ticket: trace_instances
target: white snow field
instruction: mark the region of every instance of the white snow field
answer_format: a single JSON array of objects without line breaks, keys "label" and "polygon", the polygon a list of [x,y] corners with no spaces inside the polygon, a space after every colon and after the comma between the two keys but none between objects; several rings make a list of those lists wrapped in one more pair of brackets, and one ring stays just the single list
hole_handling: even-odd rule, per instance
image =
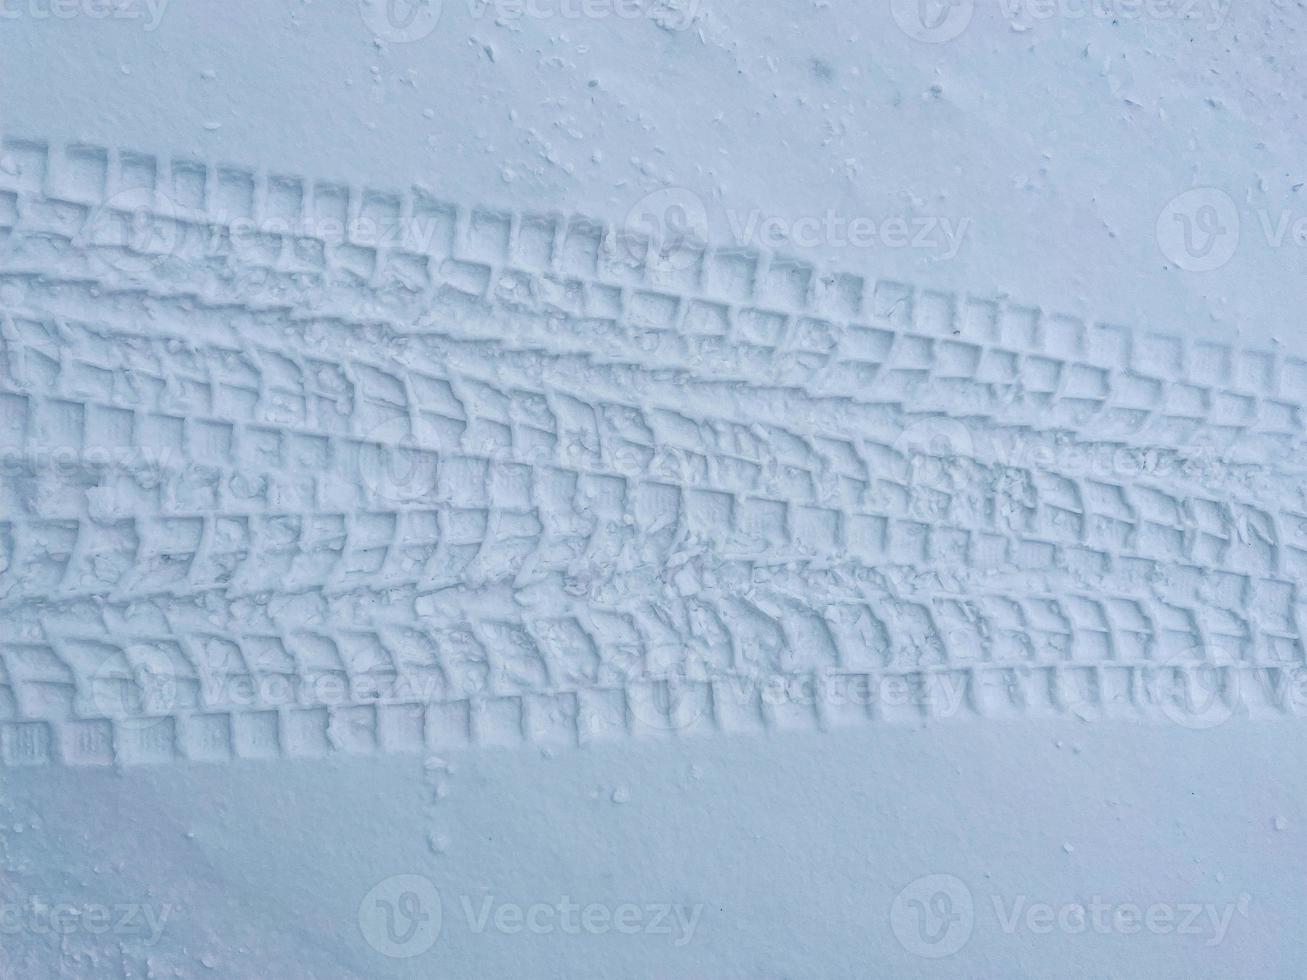
[{"label": "white snow field", "polygon": [[1298,978],[1307,973],[1305,661],[1307,177],[1300,0],[877,0],[864,4],[687,0],[403,0],[202,4],[189,0],[0,0],[0,977]]}]

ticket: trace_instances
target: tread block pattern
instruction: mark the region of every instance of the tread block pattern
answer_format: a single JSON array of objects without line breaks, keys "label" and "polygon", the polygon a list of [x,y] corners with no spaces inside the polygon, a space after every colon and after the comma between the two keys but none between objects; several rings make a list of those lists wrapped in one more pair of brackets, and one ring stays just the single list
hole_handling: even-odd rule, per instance
[{"label": "tread block pattern", "polygon": [[470,743],[567,745],[614,737],[801,730],[970,716],[1137,714],[1201,725],[1212,713],[1297,714],[1304,655],[1299,584],[1307,570],[1307,505],[1302,494],[1307,362],[1284,355],[1092,322],[1005,300],[950,294],[745,249],[687,251],[669,264],[647,259],[625,233],[579,215],[517,213],[207,161],[5,136],[0,144],[0,752],[4,765],[109,764],[410,752]]}]

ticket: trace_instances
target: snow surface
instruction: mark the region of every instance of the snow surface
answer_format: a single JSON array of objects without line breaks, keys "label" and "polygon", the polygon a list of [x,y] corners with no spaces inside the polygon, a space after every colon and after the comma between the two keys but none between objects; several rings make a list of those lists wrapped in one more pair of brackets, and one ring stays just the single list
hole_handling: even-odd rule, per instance
[{"label": "snow surface", "polygon": [[736,4],[710,0],[197,4],[181,0],[0,0],[0,975],[18,977],[1301,977],[1305,968],[1300,713],[1307,707],[1300,584],[1307,562],[1302,456],[1307,347],[1296,327],[1307,292],[1301,2],[984,0]]}]

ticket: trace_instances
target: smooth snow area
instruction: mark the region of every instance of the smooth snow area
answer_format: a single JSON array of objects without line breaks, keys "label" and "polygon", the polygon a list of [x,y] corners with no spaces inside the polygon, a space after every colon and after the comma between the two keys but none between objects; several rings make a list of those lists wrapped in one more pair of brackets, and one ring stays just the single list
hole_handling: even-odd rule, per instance
[{"label": "smooth snow area", "polygon": [[[14,884],[43,899],[150,905],[164,920],[162,940],[151,948],[144,912],[123,964],[151,962],[158,975],[204,976],[201,960],[221,976],[891,976],[1290,976],[1305,953],[1296,929],[1302,895],[1292,869],[1302,851],[1301,798],[1266,772],[1303,764],[1292,724],[1234,725],[1222,736],[1165,728],[1017,723],[1002,728],[957,726],[614,746],[567,756],[497,750],[449,755],[448,794],[434,803],[419,763],[401,760],[333,762],[312,767],[250,762],[169,772],[151,768],[18,779],[5,823],[25,830],[8,844]],[[437,882],[444,909],[438,938],[426,953],[408,960],[381,960],[357,928],[359,902],[380,878],[417,872]],[[949,958],[920,958],[916,916],[891,917],[896,893],[925,874],[953,876],[971,900],[969,917],[927,926],[963,943]],[[114,975],[119,954],[89,954],[103,939],[79,932],[68,938],[65,971],[74,976]],[[639,906],[623,933],[599,912],[559,911],[568,900],[581,907]],[[36,957],[15,960],[14,975],[43,975]],[[673,913],[677,905],[694,925],[689,941]],[[428,834],[449,840],[439,857],[427,849]],[[87,821],[88,795],[103,815]],[[520,906],[522,922],[499,910]]]},{"label": "smooth snow area", "polygon": [[1307,404],[1307,136],[1301,0],[875,0],[863,4],[702,0],[395,0],[203,4],[190,0],[0,0],[0,977],[1292,978],[1307,974],[1303,756]]}]

